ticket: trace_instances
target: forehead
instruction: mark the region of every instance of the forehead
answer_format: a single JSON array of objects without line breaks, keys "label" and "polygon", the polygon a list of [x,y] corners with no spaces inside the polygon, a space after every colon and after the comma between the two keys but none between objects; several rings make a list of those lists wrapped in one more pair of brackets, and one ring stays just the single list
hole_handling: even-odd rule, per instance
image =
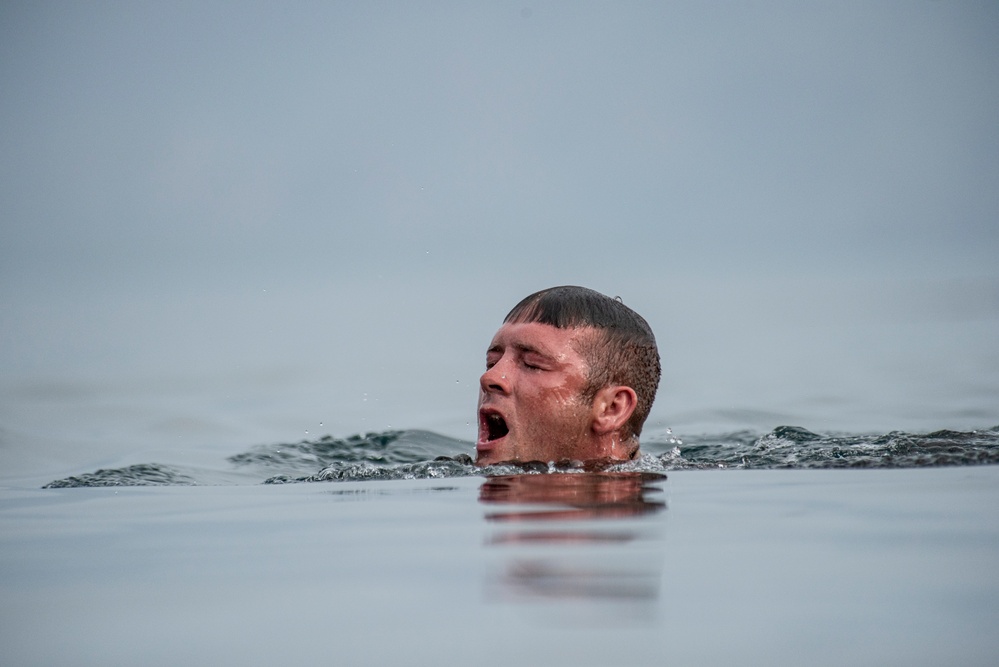
[{"label": "forehead", "polygon": [[587,327],[562,329],[546,324],[532,322],[530,323],[504,323],[492,339],[490,349],[503,349],[510,347],[529,349],[554,357],[562,357],[568,355],[579,357],[582,344],[590,340],[597,330]]}]

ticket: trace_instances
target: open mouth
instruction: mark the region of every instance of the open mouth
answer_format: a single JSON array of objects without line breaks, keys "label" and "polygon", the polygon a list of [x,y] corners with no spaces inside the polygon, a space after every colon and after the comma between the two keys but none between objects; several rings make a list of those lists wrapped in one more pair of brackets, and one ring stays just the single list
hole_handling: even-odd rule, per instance
[{"label": "open mouth", "polygon": [[486,442],[491,442],[499,439],[505,436],[510,432],[504,418],[500,414],[493,412],[481,412],[480,422],[482,427],[482,434]]}]

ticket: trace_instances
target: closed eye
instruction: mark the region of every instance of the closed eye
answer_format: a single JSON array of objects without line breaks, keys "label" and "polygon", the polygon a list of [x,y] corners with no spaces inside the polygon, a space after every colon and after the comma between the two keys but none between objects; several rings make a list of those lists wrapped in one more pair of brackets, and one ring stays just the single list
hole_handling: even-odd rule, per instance
[{"label": "closed eye", "polygon": [[534,370],[548,370],[551,366],[551,362],[544,356],[532,351],[528,351],[522,355],[522,363],[526,368]]}]

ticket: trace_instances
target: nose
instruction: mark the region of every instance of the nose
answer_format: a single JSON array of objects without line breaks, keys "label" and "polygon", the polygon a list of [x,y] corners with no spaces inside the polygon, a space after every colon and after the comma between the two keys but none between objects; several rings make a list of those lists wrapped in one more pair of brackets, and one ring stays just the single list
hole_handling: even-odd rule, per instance
[{"label": "nose", "polygon": [[509,394],[510,384],[507,374],[503,369],[505,366],[502,359],[485,371],[480,378],[480,387],[483,393],[494,393]]}]

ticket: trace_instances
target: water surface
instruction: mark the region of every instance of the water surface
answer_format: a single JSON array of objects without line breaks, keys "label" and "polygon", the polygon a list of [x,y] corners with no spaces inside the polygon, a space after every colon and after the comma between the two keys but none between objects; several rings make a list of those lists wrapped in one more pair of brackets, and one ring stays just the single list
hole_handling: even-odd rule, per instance
[{"label": "water surface", "polygon": [[[264,482],[268,483],[424,479],[485,475],[590,471],[592,467],[577,461],[529,462],[519,465],[496,465],[478,469],[472,462],[473,444],[429,432],[415,430],[360,434],[341,439],[330,436],[295,443],[260,446],[229,457],[225,468],[201,468],[165,465],[153,462],[87,472],[47,483],[45,487],[181,485]],[[744,431],[679,439],[670,430],[650,438],[637,461],[600,465],[603,471],[665,473],[672,470],[723,468],[901,468],[999,463],[999,427],[965,432],[943,430],[925,434],[894,432],[878,435],[817,434],[800,427],[782,426],[763,434]]]},{"label": "water surface", "polygon": [[665,477],[634,472],[514,475],[329,483],[4,490],[0,510],[0,640],[11,664],[264,664],[331,660],[348,664],[533,664],[574,665],[749,664],[990,665],[999,647],[993,628],[999,620],[999,577],[994,566],[999,546],[999,466],[988,465],[876,470],[675,470]]}]

